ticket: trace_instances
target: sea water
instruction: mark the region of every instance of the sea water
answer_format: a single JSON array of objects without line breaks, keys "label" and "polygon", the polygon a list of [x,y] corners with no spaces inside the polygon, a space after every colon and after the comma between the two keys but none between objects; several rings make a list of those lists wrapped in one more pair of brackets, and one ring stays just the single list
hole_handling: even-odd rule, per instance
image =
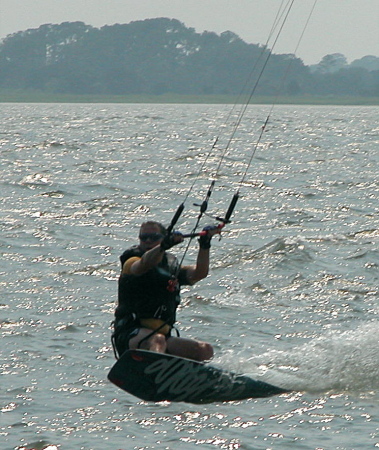
[{"label": "sea water", "polygon": [[[0,136],[1,159],[0,272],[0,330],[1,334],[0,435],[1,449],[97,450],[162,449],[367,449],[379,447],[379,329],[378,309],[379,250],[378,211],[379,107],[276,106],[260,140],[259,136],[270,107],[249,106],[231,144],[227,145],[238,116],[228,105],[38,104],[2,104]],[[186,207],[176,229],[191,232],[200,210],[194,203],[202,203],[212,179],[217,181],[202,226],[216,223],[214,217],[224,215],[235,192],[241,192],[231,223],[224,228],[221,240],[212,239],[210,276],[193,287],[184,289],[178,319],[181,336],[209,340],[215,347],[214,364],[293,390],[290,394],[277,397],[207,405],[143,402],[111,385],[105,376],[115,360],[110,342],[110,327],[116,299],[119,256],[125,248],[136,243],[140,223],[151,218],[168,224],[183,199]],[[185,265],[195,261],[197,244],[194,239],[184,257]],[[172,249],[180,259],[185,253],[185,245]]]}]

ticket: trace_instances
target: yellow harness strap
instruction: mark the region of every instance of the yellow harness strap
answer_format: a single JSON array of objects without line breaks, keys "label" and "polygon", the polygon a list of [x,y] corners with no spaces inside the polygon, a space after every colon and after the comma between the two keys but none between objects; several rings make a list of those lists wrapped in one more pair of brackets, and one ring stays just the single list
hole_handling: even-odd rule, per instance
[{"label": "yellow harness strap", "polygon": [[[140,319],[140,322],[143,327],[146,328],[153,330],[157,330],[158,328],[164,324],[164,323],[165,322],[160,319],[153,318],[150,318],[146,319]],[[171,329],[170,325],[166,324],[156,332],[166,335],[169,334],[169,333]]]}]

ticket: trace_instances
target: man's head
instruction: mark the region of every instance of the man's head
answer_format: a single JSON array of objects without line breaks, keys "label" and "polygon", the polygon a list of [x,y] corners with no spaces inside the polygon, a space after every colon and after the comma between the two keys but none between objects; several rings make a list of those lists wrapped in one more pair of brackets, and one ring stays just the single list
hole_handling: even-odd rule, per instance
[{"label": "man's head", "polygon": [[142,224],[140,228],[139,237],[140,241],[139,246],[143,251],[147,251],[161,243],[163,239],[167,232],[165,227],[161,223],[153,221],[147,221]]}]

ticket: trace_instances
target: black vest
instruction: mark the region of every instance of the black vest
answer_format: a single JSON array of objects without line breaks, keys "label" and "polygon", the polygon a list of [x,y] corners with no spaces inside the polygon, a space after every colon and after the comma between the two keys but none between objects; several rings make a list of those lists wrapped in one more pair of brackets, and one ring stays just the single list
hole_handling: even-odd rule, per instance
[{"label": "black vest", "polygon": [[[124,318],[128,319],[132,316],[137,319],[148,318],[158,318],[166,322],[170,325],[173,325],[176,319],[176,309],[180,302],[180,286],[178,278],[183,278],[183,271],[179,271],[179,264],[177,258],[173,255],[169,253],[165,253],[161,263],[143,275],[137,276],[129,274],[121,274],[119,279],[118,298],[118,304],[115,314],[117,321]],[[140,257],[144,254],[137,245],[123,252],[120,258],[122,265],[128,259],[135,256]]]}]

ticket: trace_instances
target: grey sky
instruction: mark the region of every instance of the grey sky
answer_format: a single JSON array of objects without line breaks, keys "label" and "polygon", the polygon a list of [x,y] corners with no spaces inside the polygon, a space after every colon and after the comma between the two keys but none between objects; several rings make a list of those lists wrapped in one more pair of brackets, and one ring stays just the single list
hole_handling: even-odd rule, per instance
[{"label": "grey sky", "polygon": [[[11,33],[32,28],[36,28],[45,23],[60,23],[66,21],[82,21],[89,25],[99,27],[106,24],[123,23],[157,17],[166,17],[178,19],[188,27],[194,28],[199,32],[206,30],[218,33],[229,30],[234,32],[247,42],[258,44],[266,41],[277,11],[282,0],[57,0],[0,0],[0,39]],[[369,54],[379,56],[379,0],[318,0],[316,8],[296,54],[307,64],[319,62],[322,57],[331,53],[343,53],[351,61]],[[274,50],[275,53],[294,53],[300,34],[315,0],[296,0],[286,30],[281,36]]]}]

